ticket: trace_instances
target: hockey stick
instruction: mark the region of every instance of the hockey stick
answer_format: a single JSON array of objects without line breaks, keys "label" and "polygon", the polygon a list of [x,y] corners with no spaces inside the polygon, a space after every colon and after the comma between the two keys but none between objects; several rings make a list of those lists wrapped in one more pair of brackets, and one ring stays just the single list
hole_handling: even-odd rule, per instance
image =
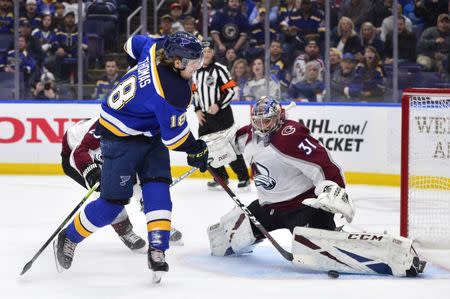
[{"label": "hockey stick", "polygon": [[174,180],[172,182],[170,185],[170,187],[172,187],[181,181],[189,176],[198,169],[197,167],[193,167],[187,171],[180,176],[178,177]]},{"label": "hockey stick", "polygon": [[87,193],[83,198],[67,217],[64,220],[60,225],[50,237],[33,257],[28,263],[26,263],[22,270],[23,271],[19,274],[21,275],[25,274],[32,266],[34,262],[54,238],[64,227],[71,218],[80,208],[84,203],[97,188],[100,184],[100,182],[98,182],[90,189],[89,189]]},{"label": "hockey stick", "polygon": [[248,216],[250,220],[260,231],[272,244],[283,257],[287,260],[293,262],[293,255],[280,246],[278,243],[262,225],[248,209],[237,197],[230,188],[226,185],[221,177],[217,175],[213,168],[209,166],[208,169],[209,172],[233,200],[240,209],[244,211],[244,213]]}]

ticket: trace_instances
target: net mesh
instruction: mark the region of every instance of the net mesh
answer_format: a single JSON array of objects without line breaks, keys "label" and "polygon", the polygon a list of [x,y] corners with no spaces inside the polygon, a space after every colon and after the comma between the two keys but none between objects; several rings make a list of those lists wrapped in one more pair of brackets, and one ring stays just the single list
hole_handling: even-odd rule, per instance
[{"label": "net mesh", "polygon": [[408,192],[408,236],[419,242],[424,246],[450,247],[450,106],[450,94],[426,94],[418,96],[411,95],[410,100],[409,135],[409,169]]}]

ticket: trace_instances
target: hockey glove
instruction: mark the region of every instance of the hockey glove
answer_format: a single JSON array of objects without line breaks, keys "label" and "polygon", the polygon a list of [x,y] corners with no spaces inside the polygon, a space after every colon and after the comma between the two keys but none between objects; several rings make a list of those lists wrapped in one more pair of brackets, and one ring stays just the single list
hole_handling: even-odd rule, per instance
[{"label": "hockey glove", "polygon": [[344,188],[339,187],[336,183],[326,180],[317,185],[315,189],[315,193],[317,196],[317,198],[308,198],[303,200],[302,204],[318,209],[321,209],[331,213],[338,213],[343,215],[349,223],[353,220],[355,212],[353,204],[351,198],[349,198]]},{"label": "hockey glove", "polygon": [[187,152],[187,159],[188,165],[199,168],[200,172],[204,172],[207,170],[208,162],[208,149],[206,144],[203,140],[199,139],[198,138],[195,145],[191,150]]},{"label": "hockey glove", "polygon": [[[83,176],[88,184],[89,188],[92,188],[96,183],[101,181],[101,168],[95,163],[88,165],[83,172]],[[100,190],[100,186],[99,186],[96,191]]]}]

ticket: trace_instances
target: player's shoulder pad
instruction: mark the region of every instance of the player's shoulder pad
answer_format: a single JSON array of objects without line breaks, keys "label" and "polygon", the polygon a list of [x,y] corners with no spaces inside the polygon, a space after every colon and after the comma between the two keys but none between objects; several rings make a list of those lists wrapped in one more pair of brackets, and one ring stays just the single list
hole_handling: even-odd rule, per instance
[{"label": "player's shoulder pad", "polygon": [[170,68],[165,66],[159,65],[157,67],[161,85],[164,94],[164,98],[174,107],[184,109],[190,106],[191,102],[191,89],[188,81],[184,79],[176,72]]}]

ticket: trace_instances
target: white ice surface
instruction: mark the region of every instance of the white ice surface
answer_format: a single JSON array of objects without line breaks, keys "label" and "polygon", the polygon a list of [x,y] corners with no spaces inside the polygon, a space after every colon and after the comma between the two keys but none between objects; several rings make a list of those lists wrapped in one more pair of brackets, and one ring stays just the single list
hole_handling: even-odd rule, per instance
[{"label": "white ice surface", "polygon": [[[84,195],[86,191],[68,178],[60,176],[0,176],[0,197],[3,207],[0,219],[1,244],[0,249],[0,298],[52,299],[79,298],[150,298],[154,299],[191,298],[198,299],[226,298],[230,299],[245,298],[302,298],[306,299],[359,298],[450,298],[450,251],[423,250],[418,252],[430,261],[422,278],[396,278],[381,276],[341,275],[339,279],[330,279],[327,275],[301,272],[281,257],[267,241],[259,245],[253,254],[245,256],[220,258],[210,256],[205,227],[216,222],[222,215],[233,207],[233,202],[225,192],[206,191],[206,180],[187,179],[172,188],[173,209],[173,226],[182,231],[185,246],[171,248],[167,253],[170,270],[160,285],[153,285],[145,254],[130,252],[121,242],[110,227],[103,228],[87,239],[77,247],[74,262],[70,270],[60,274],[56,272],[51,244],[42,254],[24,276],[19,276],[21,269],[32,257]],[[348,191],[354,200],[357,210],[354,222],[356,228],[363,228],[369,231],[397,234],[399,230],[399,189],[362,186],[349,186]],[[136,202],[132,202],[127,208],[137,233],[146,237],[144,215],[139,212]],[[273,235],[286,249],[290,250],[290,234],[286,231],[276,231]],[[236,193],[245,204],[256,198],[253,192]],[[236,182],[231,182],[234,189]]]}]

